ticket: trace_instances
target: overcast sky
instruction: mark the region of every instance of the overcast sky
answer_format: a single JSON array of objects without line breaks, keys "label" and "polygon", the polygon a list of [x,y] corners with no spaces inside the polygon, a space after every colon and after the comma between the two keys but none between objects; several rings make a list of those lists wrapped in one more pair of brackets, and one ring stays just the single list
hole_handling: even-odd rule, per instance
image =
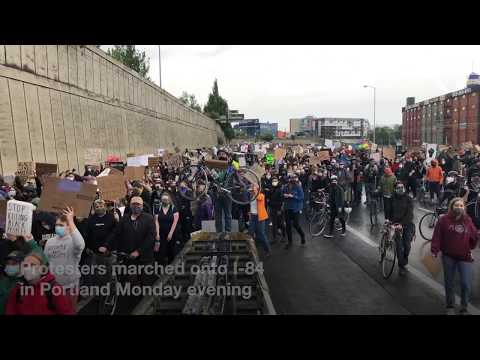
[{"label": "overcast sky", "polygon": [[[216,77],[218,81],[220,94],[228,101],[229,108],[238,110],[248,118],[258,118],[262,121],[278,122],[280,130],[288,130],[290,118],[312,115],[322,117],[362,117],[373,121],[373,90],[363,88],[364,83],[377,87],[376,126],[401,124],[401,108],[405,103],[406,97],[413,96],[419,101],[464,88],[473,63],[475,72],[480,72],[480,46],[342,46],[316,46],[210,45],[161,45],[162,85],[165,90],[178,97],[185,91],[195,94],[202,107],[206,102]],[[159,80],[158,45],[136,45],[139,49],[144,50],[150,59],[150,77],[157,85]],[[101,46],[105,50],[109,46]]]}]

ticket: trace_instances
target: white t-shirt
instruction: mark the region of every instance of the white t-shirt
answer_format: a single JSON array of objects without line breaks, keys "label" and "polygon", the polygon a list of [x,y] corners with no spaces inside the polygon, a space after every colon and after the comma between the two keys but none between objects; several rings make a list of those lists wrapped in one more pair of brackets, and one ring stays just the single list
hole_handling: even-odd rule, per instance
[{"label": "white t-shirt", "polygon": [[254,215],[258,215],[257,205],[257,201],[256,199],[252,201],[251,200],[250,207],[250,213]]}]

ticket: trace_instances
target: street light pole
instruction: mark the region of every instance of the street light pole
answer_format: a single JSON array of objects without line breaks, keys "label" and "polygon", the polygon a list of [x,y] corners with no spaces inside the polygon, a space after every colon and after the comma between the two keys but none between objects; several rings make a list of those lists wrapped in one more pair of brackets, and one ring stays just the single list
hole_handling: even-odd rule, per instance
[{"label": "street light pole", "polygon": [[159,84],[160,88],[162,88],[162,84],[161,67],[161,50],[160,45],[158,45],[159,55]]},{"label": "street light pole", "polygon": [[368,85],[364,85],[364,88],[371,88],[374,90],[374,94],[373,115],[373,143],[377,143],[375,141],[376,123],[376,118],[375,120],[376,112],[376,87]]}]

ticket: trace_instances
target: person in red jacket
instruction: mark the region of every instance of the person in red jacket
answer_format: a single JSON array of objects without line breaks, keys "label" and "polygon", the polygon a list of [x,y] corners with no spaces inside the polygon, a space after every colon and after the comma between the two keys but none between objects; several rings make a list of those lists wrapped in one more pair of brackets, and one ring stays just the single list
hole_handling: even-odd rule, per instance
[{"label": "person in red jacket", "polygon": [[442,260],[444,271],[444,282],[446,297],[447,314],[451,315],[455,315],[455,303],[454,280],[455,273],[457,268],[460,274],[461,296],[461,305],[460,314],[468,314],[467,310],[472,286],[473,259],[471,250],[475,248],[477,244],[479,236],[471,218],[466,214],[463,199],[459,198],[455,198],[451,200],[448,209],[448,213],[440,218],[435,227],[433,237],[431,243],[431,251],[433,256],[437,257],[439,250],[442,254]]},{"label": "person in red jacket", "polygon": [[55,282],[55,277],[50,273],[39,255],[32,253],[25,257],[21,267],[21,272],[26,282],[17,284],[12,290],[7,301],[5,315],[74,315],[75,311],[70,297],[65,294],[63,288]]}]

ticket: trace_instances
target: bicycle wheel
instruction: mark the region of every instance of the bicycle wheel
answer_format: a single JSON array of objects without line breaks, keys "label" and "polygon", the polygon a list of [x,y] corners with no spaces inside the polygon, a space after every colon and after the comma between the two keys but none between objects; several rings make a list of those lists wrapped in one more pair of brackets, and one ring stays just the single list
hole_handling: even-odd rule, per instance
[{"label": "bicycle wheel", "polygon": [[117,283],[113,282],[109,284],[109,295],[101,297],[99,300],[99,314],[102,315],[114,315],[116,309],[118,296],[116,292],[116,284]]},{"label": "bicycle wheel", "polygon": [[380,265],[382,263],[385,256],[385,244],[388,238],[388,236],[387,234],[383,234],[381,238],[380,243],[378,247],[379,253],[379,261]]},{"label": "bicycle wheel", "polygon": [[[181,196],[188,200],[193,201],[197,199],[202,195],[206,193],[208,189],[208,182],[207,175],[204,169],[199,165],[189,165],[191,166],[184,167],[179,174],[179,178],[177,182],[177,189]],[[205,184],[203,191],[198,192],[198,184]],[[181,184],[185,186],[183,191]]]},{"label": "bicycle wheel", "polygon": [[371,200],[369,203],[369,207],[370,219],[371,225],[374,226],[378,224],[378,216],[377,203],[375,200]]},{"label": "bicycle wheel", "polygon": [[390,277],[393,272],[396,260],[396,242],[389,239],[386,239],[385,244],[385,251],[384,256],[382,262],[382,273],[384,278],[387,279]]},{"label": "bicycle wheel", "polygon": [[[227,196],[229,196],[234,203],[241,205],[247,205],[251,202],[257,198],[261,188],[261,184],[259,180],[257,175],[251,170],[247,168],[242,167],[235,171],[237,172],[230,179],[224,187],[227,191]],[[252,185],[256,185],[256,190],[253,194],[250,190],[252,187]]]},{"label": "bicycle wheel", "polygon": [[419,223],[419,230],[421,237],[427,241],[431,241],[433,234],[434,229],[438,221],[438,217],[435,213],[431,212],[433,213],[428,213],[424,215],[421,219]]},{"label": "bicycle wheel", "polygon": [[327,224],[328,219],[327,214],[325,211],[320,211],[315,214],[312,218],[309,223],[309,229],[311,236],[317,236],[321,235],[324,231]]}]

